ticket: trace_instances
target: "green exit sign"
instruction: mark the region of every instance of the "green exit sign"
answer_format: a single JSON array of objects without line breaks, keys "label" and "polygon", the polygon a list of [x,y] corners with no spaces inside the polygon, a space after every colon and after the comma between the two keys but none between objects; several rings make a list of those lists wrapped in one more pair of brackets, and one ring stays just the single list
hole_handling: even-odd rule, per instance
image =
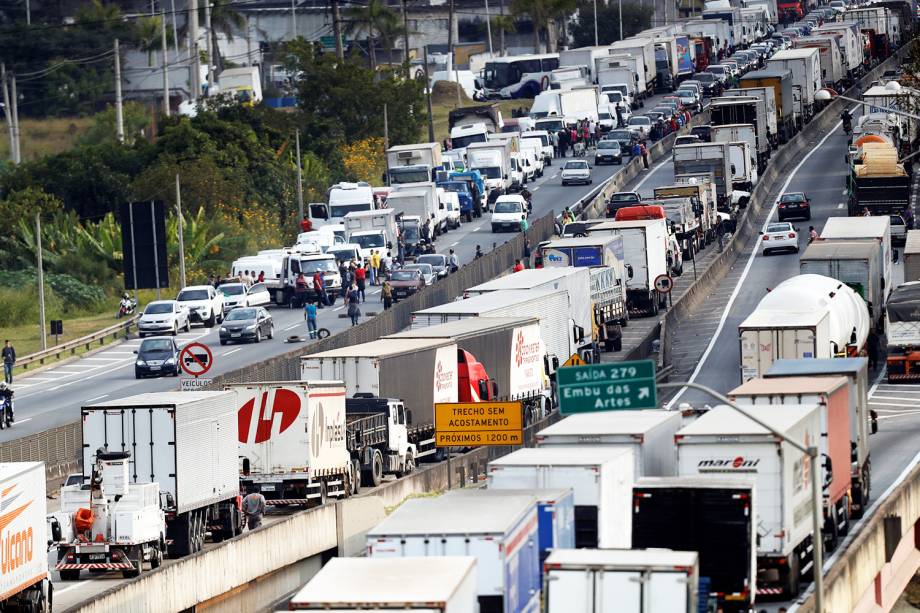
[{"label": "green exit sign", "polygon": [[597,411],[654,409],[657,405],[657,391],[655,383],[655,363],[651,360],[566,367],[560,368],[557,377],[561,413],[566,414]]}]

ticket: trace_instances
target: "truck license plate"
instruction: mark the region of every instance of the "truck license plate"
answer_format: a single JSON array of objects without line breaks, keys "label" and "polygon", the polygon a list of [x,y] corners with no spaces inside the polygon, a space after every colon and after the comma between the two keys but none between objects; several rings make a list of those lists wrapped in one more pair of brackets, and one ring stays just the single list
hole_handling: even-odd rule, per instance
[{"label": "truck license plate", "polygon": [[92,561],[104,561],[106,558],[106,554],[102,553],[97,553],[93,554],[89,554],[89,559]]},{"label": "truck license plate", "polygon": [[259,488],[264,492],[268,491],[272,492],[276,490],[276,486],[272,484],[264,484]]}]

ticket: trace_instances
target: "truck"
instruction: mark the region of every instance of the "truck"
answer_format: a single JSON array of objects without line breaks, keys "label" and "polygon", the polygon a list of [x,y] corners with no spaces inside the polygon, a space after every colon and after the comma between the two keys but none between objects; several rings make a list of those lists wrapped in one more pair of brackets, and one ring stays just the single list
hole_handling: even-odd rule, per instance
[{"label": "truck", "polygon": [[811,405],[746,406],[745,410],[781,434],[780,438],[731,407],[720,404],[680,430],[676,436],[679,477],[743,475],[755,478],[757,495],[754,508],[757,519],[757,574],[756,589],[758,594],[775,594],[778,590],[786,600],[798,596],[800,582],[809,572],[812,565],[812,516],[815,504],[811,482],[817,472],[810,459],[788,443],[787,438],[806,444],[815,444],[820,438],[820,421],[818,407]]},{"label": "truck", "polygon": [[[616,210],[615,221],[626,221],[638,219],[666,219],[669,236],[669,240],[677,241],[681,255],[681,260],[690,260],[695,252],[703,248],[704,242],[704,234],[695,212],[695,205],[691,198],[685,197],[671,197],[667,198],[647,200],[641,206],[625,207]],[[673,266],[674,256],[670,248],[667,254],[668,260]]]},{"label": "truck", "polygon": [[636,549],[659,548],[699,552],[699,601],[711,603],[710,610],[732,611],[736,613],[753,609],[755,598],[757,535],[758,518],[756,514],[757,496],[754,479],[745,475],[727,476],[710,475],[699,477],[649,477],[638,480],[633,488],[632,543]]},{"label": "truck", "polygon": [[[447,208],[441,202],[439,196],[439,189],[435,182],[424,182],[422,183],[406,183],[398,185],[392,187],[387,198],[387,207],[397,210],[397,220],[402,216],[418,216],[423,224],[426,214],[431,223],[431,235],[432,239],[448,231],[450,218]],[[400,207],[394,206],[391,201],[393,196],[404,192],[416,194],[414,198],[408,201],[399,199]],[[420,192],[424,193],[424,198],[420,198],[416,195]]]},{"label": "truck", "polygon": [[826,222],[821,234],[821,239],[834,239],[854,241],[870,240],[876,243],[879,253],[879,270],[882,277],[880,283],[883,293],[882,305],[893,288],[891,229],[890,219],[887,215],[855,218],[845,217],[830,217]]},{"label": "truck", "polygon": [[396,415],[404,411],[408,442],[415,446],[413,462],[428,461],[435,455],[434,438],[434,404],[457,402],[459,381],[457,347],[455,343],[444,339],[381,339],[376,341],[300,356],[301,381],[343,381],[346,399],[382,399],[396,404]]},{"label": "truck", "polygon": [[545,363],[546,352],[540,337],[540,320],[537,316],[521,317],[491,317],[473,317],[430,326],[413,328],[385,337],[387,339],[438,339],[455,343],[457,347],[458,401],[463,402],[477,402],[503,400],[522,402],[526,422],[530,423],[549,413],[554,403]]},{"label": "truck", "polygon": [[372,187],[366,182],[351,183],[347,182],[341,182],[331,186],[327,193],[328,203],[317,202],[308,204],[307,213],[312,229],[318,229],[324,226],[342,224],[346,214],[353,211],[366,211],[376,209],[378,203]]},{"label": "truck", "polygon": [[589,79],[591,83],[597,83],[596,66],[596,60],[610,56],[610,47],[606,46],[588,46],[568,49],[559,52],[559,63],[560,67],[576,66],[583,66],[587,67]]},{"label": "truck", "polygon": [[804,114],[803,120],[806,124],[812,117],[816,111],[814,103],[816,92],[823,87],[819,50],[815,49],[786,49],[777,52],[767,60],[767,68],[784,68],[792,71],[793,84],[801,86],[802,90],[801,94]]},{"label": "truck", "polygon": [[443,163],[442,158],[441,144],[436,142],[391,146],[386,153],[386,160],[389,185],[434,181],[436,171],[442,168]]},{"label": "truck", "polygon": [[512,190],[511,171],[512,173],[511,163],[512,153],[510,141],[494,141],[490,142],[473,143],[467,147],[467,155],[468,167],[472,170],[477,170],[482,176],[485,183],[486,195],[494,189],[498,189],[502,194]]},{"label": "truck", "polygon": [[675,198],[680,199],[689,198],[698,223],[700,234],[696,240],[701,246],[716,239],[716,227],[718,223],[717,196],[713,183],[708,178],[704,180],[695,179],[655,188],[653,190],[653,197],[655,201],[665,203],[669,200]]},{"label": "truck", "polygon": [[361,247],[360,254],[366,263],[369,259],[372,251],[383,253],[393,249],[397,241],[397,212],[395,208],[389,208],[372,211],[349,212],[345,217],[344,222],[346,229],[347,243],[356,244]]},{"label": "truck", "polygon": [[740,347],[742,382],[762,375],[777,358],[810,358],[854,357],[864,348],[869,333],[869,315],[865,301],[844,283],[822,275],[806,274],[787,279],[768,292],[753,311],[738,327]]},{"label": "truck", "polygon": [[[700,19],[693,19],[682,23],[684,31],[689,35],[704,39],[709,42],[709,50],[712,60],[719,56],[719,52],[726,52],[731,44],[729,31],[730,27],[728,23],[720,20]],[[697,59],[699,65],[699,56]]]},{"label": "truck", "polygon": [[502,117],[499,104],[484,105],[455,108],[448,113],[448,126],[450,133],[452,151],[462,151],[474,142],[486,142],[488,133],[495,133],[500,131],[504,123]]},{"label": "truck", "polygon": [[[862,95],[862,100],[869,105],[867,111],[869,116],[877,114],[889,114],[889,110],[914,110],[920,103],[920,91],[914,88],[903,86],[892,92],[886,85],[876,85],[867,89]],[[908,114],[903,113],[895,114],[891,113],[887,119],[893,119],[897,126],[898,144],[903,153],[908,153],[920,135],[920,120]]]},{"label": "truck", "polygon": [[848,76],[852,83],[864,73],[864,53],[863,38],[858,22],[852,21],[827,22],[820,26],[813,29],[811,34],[818,35],[830,35],[837,36],[840,41],[840,46],[844,53],[845,64]]},{"label": "truck", "polygon": [[824,86],[837,90],[844,90],[850,81],[846,64],[845,51],[840,48],[838,41],[838,37],[831,35],[824,36],[820,35],[812,35],[796,39],[794,46],[798,49],[813,48],[818,49],[821,69],[822,82]]},{"label": "truck", "polygon": [[81,407],[82,461],[84,482],[92,479],[98,453],[131,452],[129,482],[139,484],[158,483],[160,505],[166,516],[166,538],[169,558],[181,557],[202,550],[207,532],[215,542],[233,537],[241,531],[242,524],[237,502],[240,492],[237,457],[237,414],[236,393],[227,391],[150,392]]},{"label": "truck", "polygon": [[717,205],[720,210],[731,202],[732,190],[729,145],[724,143],[701,143],[689,145],[681,145],[673,147],[673,163],[675,175],[686,174],[712,173],[717,195]]},{"label": "truck", "polygon": [[863,298],[867,305],[872,329],[879,335],[883,329],[886,279],[882,276],[880,256],[877,242],[872,240],[850,240],[826,239],[812,242],[800,257],[800,273],[805,274],[816,274],[836,279],[845,283]]},{"label": "truck", "polygon": [[655,49],[656,69],[656,83],[659,91],[666,92],[674,91],[679,78],[678,57],[678,52],[676,43],[674,37],[670,37],[665,39],[660,38],[656,39]]},{"label": "truck", "polygon": [[529,116],[534,119],[539,119],[552,116],[562,117],[573,123],[583,119],[592,119],[597,122],[598,114],[597,94],[594,85],[563,90],[554,90],[544,91],[535,98]]},{"label": "truck", "polygon": [[[763,172],[770,156],[771,146],[767,123],[767,110],[763,100],[755,96],[740,96],[734,95],[729,97],[712,99],[710,104],[711,120],[711,126],[724,126],[749,125],[753,127],[755,136],[753,145],[756,156],[757,171]],[[743,138],[737,138],[731,140],[746,140]]]},{"label": "truck", "polygon": [[726,2],[723,6],[704,9],[702,13],[703,20],[720,21],[726,24],[728,28],[728,33],[727,44],[729,48],[736,49],[744,46],[744,29],[741,16],[741,8],[737,6],[729,6]]},{"label": "truck", "polygon": [[[50,612],[53,598],[53,587],[48,567],[48,550],[49,540],[60,540],[48,532],[45,464],[41,462],[0,462],[0,497],[5,509],[16,503],[7,513],[8,522],[4,527],[4,539],[6,543],[4,557],[4,570],[2,574],[0,605],[6,610],[26,611],[34,613]],[[11,543],[19,543],[19,547],[8,549]]]},{"label": "truck", "polygon": [[723,95],[734,95],[735,91],[743,92],[739,95],[756,95],[765,99],[766,105],[770,104],[766,94],[759,94],[758,90],[765,89],[772,90],[773,105],[775,109],[775,120],[769,124],[774,144],[787,142],[796,133],[796,116],[794,110],[793,89],[793,79],[792,70],[774,67],[750,72],[740,77],[740,90],[728,90]]},{"label": "truck", "polygon": [[626,449],[583,447],[546,447],[542,448],[523,448],[489,462],[487,472],[487,488],[492,489],[522,489],[571,488],[574,492],[575,514],[575,548],[630,548],[631,536],[630,518],[631,490],[635,477],[632,450]]},{"label": "truck", "polygon": [[[432,242],[440,231],[441,225],[437,223],[437,215],[440,211],[436,189],[428,189],[420,186],[425,184],[411,184],[418,186],[414,188],[406,188],[390,194],[387,200],[388,208],[396,212],[397,225],[400,230],[400,235],[404,237],[408,253],[405,255],[414,255],[418,248],[421,227],[434,216],[430,238]],[[407,232],[407,226],[416,230]],[[446,224],[446,214],[444,218]]]},{"label": "truck", "polygon": [[482,202],[477,192],[472,191],[472,182],[463,180],[459,179],[443,180],[437,182],[437,187],[447,192],[453,193],[457,197],[460,220],[465,219],[470,223],[474,217],[481,217],[482,213]]},{"label": "truck", "polygon": [[261,102],[263,98],[259,66],[245,66],[247,67],[227,68],[222,71],[218,77],[218,90],[220,94],[229,94],[242,105],[251,107]]},{"label": "truck", "polygon": [[920,380],[920,318],[920,281],[910,281],[899,286],[891,293],[885,306],[887,336],[887,379],[889,383],[913,382]]},{"label": "truck", "polygon": [[313,295],[313,291],[311,279],[315,273],[319,272],[323,276],[327,295],[333,300],[342,292],[342,282],[335,255],[327,253],[305,253],[294,251],[283,255],[281,259],[281,283],[267,286],[273,294],[274,302],[278,305],[291,305],[296,299],[296,281],[301,272],[308,281],[308,294]]},{"label": "truck", "polygon": [[738,404],[770,406],[787,405],[805,405],[818,407],[820,427],[819,452],[824,459],[821,464],[824,523],[822,533],[826,550],[831,551],[835,549],[840,540],[848,534],[850,528],[851,454],[851,420],[848,381],[844,376],[831,377],[792,377],[754,378],[729,392],[728,397]]},{"label": "truck", "polygon": [[411,499],[405,502],[367,533],[367,556],[372,559],[389,559],[416,556],[438,557],[458,553],[470,554],[477,558],[477,592],[480,611],[503,611],[507,613],[535,613],[539,607],[541,593],[538,542],[538,521],[535,496],[527,491],[515,496],[475,497],[454,491],[436,497]]},{"label": "truck", "polygon": [[[744,98],[757,98],[757,118],[763,117],[765,130],[759,130],[758,134],[765,135],[769,146],[776,147],[779,143],[779,125],[776,120],[778,116],[776,94],[775,90],[771,87],[762,87],[746,86],[742,88],[725,89],[722,94],[723,98],[739,97]],[[752,122],[739,120],[738,123],[750,123]]]},{"label": "truck", "polygon": [[677,472],[674,436],[681,425],[680,413],[657,410],[641,410],[637,411],[585,413],[570,415],[538,432],[535,438],[537,447],[563,446],[568,447],[612,447],[633,449],[635,476],[674,476]]},{"label": "truck", "polygon": [[[548,367],[545,374],[553,375],[556,369],[554,365],[564,362],[572,355],[573,349],[589,332],[577,325],[570,311],[574,308],[570,303],[568,293],[563,290],[504,290],[444,304],[415,312],[411,315],[410,330],[461,319],[476,317],[514,317],[535,316],[540,318],[540,337],[544,346]],[[529,351],[538,351],[537,347],[528,347]]]},{"label": "truck", "polygon": [[[603,87],[608,85],[625,84],[633,100],[633,109],[638,108],[640,102],[650,95],[645,79],[637,78],[641,74],[646,74],[645,63],[647,57],[643,54],[629,55],[620,50],[614,50],[609,57],[596,60],[598,86]],[[629,74],[623,72],[623,68],[629,69]]]},{"label": "truck", "polygon": [[[476,557],[455,555],[448,557],[409,556],[396,559],[333,557],[315,574],[311,580],[292,597],[289,603],[289,610],[355,610],[379,612],[388,611],[422,611],[428,613],[465,613],[478,609]],[[423,575],[426,580],[418,581]]]},{"label": "truck", "polygon": [[690,551],[649,550],[620,551],[616,550],[580,549],[554,551],[545,562],[544,595],[546,613],[603,613],[614,610],[626,613],[642,613],[650,611],[667,611],[675,613],[697,613],[698,553]]},{"label": "truck", "polygon": [[904,282],[920,281],[920,230],[908,230],[906,234],[905,245],[903,251]]},{"label": "truck", "polygon": [[635,73],[634,78],[641,82],[644,78],[645,93],[642,98],[647,97],[656,90],[657,81],[655,51],[655,39],[640,37],[633,37],[618,41],[610,45],[610,56],[624,55],[641,56],[643,61],[644,74]]},{"label": "truck", "polygon": [[626,306],[631,315],[656,315],[659,309],[665,306],[666,295],[659,293],[655,286],[655,279],[662,275],[667,275],[671,264],[667,259],[667,250],[668,230],[665,218],[633,221],[607,221],[593,226],[588,229],[589,236],[604,235],[619,235],[623,237],[624,260],[627,271],[626,280]]},{"label": "truck", "polygon": [[130,451],[105,452],[97,449],[89,482],[62,486],[60,493],[60,510],[52,515],[49,521],[56,538],[58,564],[54,567],[59,571],[62,581],[77,581],[83,569],[95,572],[120,569],[125,579],[140,576],[145,561],[149,563],[152,570],[161,566],[166,550],[166,521],[164,512],[160,507],[160,488],[158,483],[131,483],[128,471],[132,463]]},{"label": "truck", "polygon": [[751,192],[758,179],[758,175],[756,155],[750,143],[746,141],[722,141],[714,136],[713,141],[718,142],[728,142],[731,161],[733,193],[735,189],[740,192]]}]

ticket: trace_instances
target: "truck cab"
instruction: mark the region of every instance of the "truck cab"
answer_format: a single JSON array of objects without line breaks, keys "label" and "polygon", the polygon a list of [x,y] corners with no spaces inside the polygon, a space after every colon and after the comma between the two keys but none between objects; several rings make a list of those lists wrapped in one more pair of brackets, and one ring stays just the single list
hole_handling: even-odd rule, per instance
[{"label": "truck cab", "polygon": [[368,183],[364,182],[353,183],[343,182],[331,186],[328,191],[328,203],[311,203],[308,208],[309,218],[315,228],[326,225],[343,223],[345,215],[354,211],[369,211],[377,208],[377,204],[373,189]]},{"label": "truck cab", "polygon": [[342,283],[335,255],[326,253],[305,254],[297,253],[291,253],[284,256],[282,260],[282,266],[283,286],[275,290],[274,298],[277,305],[289,304],[295,294],[296,280],[299,274],[303,273],[307,281],[308,287],[308,293],[312,292],[312,278],[315,272],[322,273],[325,283],[325,289],[330,298],[334,299],[342,290]]},{"label": "truck cab", "polygon": [[473,194],[470,189],[470,184],[462,180],[447,180],[437,183],[438,187],[443,189],[446,192],[450,192],[456,194],[459,204],[459,212],[461,218],[466,218],[467,221],[471,221],[474,216],[478,217],[481,216],[481,202],[476,202],[474,207]]},{"label": "truck cab", "polygon": [[376,397],[370,394],[359,393],[345,401],[347,440],[346,445],[354,461],[360,465],[361,481],[363,485],[379,485],[383,474],[394,474],[399,477],[414,471],[417,456],[417,446],[409,441],[409,432],[413,416],[401,400]]},{"label": "truck cab", "polygon": [[499,394],[497,383],[489,377],[484,365],[470,352],[458,348],[458,374],[459,378],[458,395],[459,402],[478,402],[496,400]]},{"label": "truck cab", "polygon": [[348,243],[356,244],[360,246],[361,257],[367,261],[373,250],[383,253],[392,248],[397,239],[396,211],[392,209],[381,209],[373,211],[361,211],[348,213],[345,217],[345,221]]}]

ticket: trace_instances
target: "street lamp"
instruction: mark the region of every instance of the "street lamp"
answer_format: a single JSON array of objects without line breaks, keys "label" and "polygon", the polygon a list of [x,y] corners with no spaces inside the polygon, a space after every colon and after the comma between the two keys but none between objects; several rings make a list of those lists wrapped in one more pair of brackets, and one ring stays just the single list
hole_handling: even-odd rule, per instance
[{"label": "street lamp", "polygon": [[[819,102],[825,102],[830,101],[836,98],[864,106],[869,106],[885,112],[906,117],[920,121],[920,116],[912,114],[899,110],[886,107],[881,107],[874,104],[870,104],[864,101],[844,96],[839,94],[834,90],[830,88],[822,88],[817,91],[814,96],[814,101]],[[902,90],[901,84],[896,81],[889,81],[885,86],[886,92],[892,94],[899,94]]]}]

